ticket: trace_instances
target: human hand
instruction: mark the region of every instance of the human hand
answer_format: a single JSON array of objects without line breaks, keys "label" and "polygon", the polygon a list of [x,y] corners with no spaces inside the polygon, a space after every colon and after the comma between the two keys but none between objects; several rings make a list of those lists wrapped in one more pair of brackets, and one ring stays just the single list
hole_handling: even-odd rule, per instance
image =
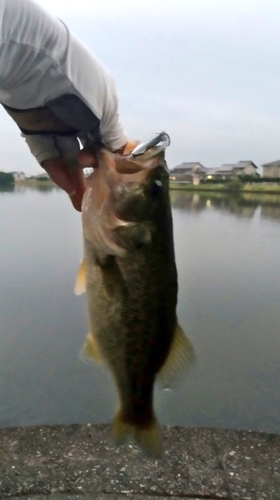
[{"label": "human hand", "polygon": [[[91,149],[86,147],[78,153],[78,160],[80,165],[84,167],[90,167],[95,168],[98,166],[96,157],[93,151],[89,150]],[[113,153],[121,154],[126,155],[124,154],[128,154],[135,148],[139,141],[135,141],[131,140],[132,141],[129,141],[120,148],[117,150],[113,151]]]},{"label": "human hand", "polygon": [[72,203],[74,207],[77,211],[81,211],[81,207],[83,195],[86,188],[86,182],[82,168],[71,171],[67,166],[61,159],[57,157],[43,161],[41,164],[55,184],[56,184],[65,191],[69,196]]},{"label": "human hand", "polygon": [[[88,148],[85,148],[79,152],[77,156],[78,164],[82,167],[71,171],[68,166],[64,163],[62,159],[58,157],[46,160],[41,163],[41,165],[45,170],[53,181],[56,184],[68,194],[73,205],[77,211],[81,211],[83,195],[86,189],[86,181],[82,168],[89,167],[96,168],[98,165],[95,153]],[[113,153],[124,154],[128,154],[137,145],[138,141],[128,141],[123,147]]]}]

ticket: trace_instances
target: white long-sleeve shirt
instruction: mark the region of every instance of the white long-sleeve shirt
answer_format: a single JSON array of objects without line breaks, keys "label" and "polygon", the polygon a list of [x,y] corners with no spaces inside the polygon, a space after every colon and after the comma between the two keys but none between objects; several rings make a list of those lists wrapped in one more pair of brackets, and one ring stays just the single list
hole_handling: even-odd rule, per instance
[{"label": "white long-sleeve shirt", "polygon": [[20,121],[16,121],[25,135],[25,139],[32,153],[40,163],[44,160],[59,156],[75,154],[79,149],[77,137],[83,140],[90,137],[97,140],[96,134],[109,149],[114,150],[124,145],[127,139],[119,120],[117,96],[113,79],[102,66],[91,54],[69,31],[63,22],[53,17],[32,0],[0,0],[0,102],[19,118],[26,117],[28,123],[28,112],[33,112],[34,108],[50,110],[60,120],[72,129],[71,133],[57,134],[48,128],[42,130],[42,119],[36,130],[36,119],[30,128],[22,128]]}]

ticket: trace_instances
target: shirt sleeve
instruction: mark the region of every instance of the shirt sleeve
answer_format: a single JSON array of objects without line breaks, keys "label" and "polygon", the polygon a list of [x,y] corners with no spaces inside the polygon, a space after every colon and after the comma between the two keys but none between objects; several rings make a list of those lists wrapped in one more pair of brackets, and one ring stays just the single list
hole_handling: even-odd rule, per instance
[{"label": "shirt sleeve", "polygon": [[[7,106],[20,110],[26,110],[45,106],[64,95],[74,95],[79,97],[99,122],[98,134],[107,148],[113,151],[125,145],[128,139],[119,120],[117,94],[113,78],[102,65],[81,42],[72,35],[64,24],[50,15],[33,0],[0,0],[0,65],[1,69],[0,82],[0,102]],[[24,136],[31,152],[39,163],[47,159],[62,156],[53,136],[37,135]],[[77,131],[77,137],[85,133],[91,134],[91,127],[74,127]],[[77,144],[76,137],[70,144]],[[93,120],[94,127],[97,120]]]},{"label": "shirt sleeve", "polygon": [[104,143],[109,150],[113,151],[118,149],[125,145],[128,139],[126,134],[121,124],[118,109],[118,101],[117,94],[113,80],[111,80],[111,88],[105,99],[103,114],[101,119],[100,128],[101,135]]}]

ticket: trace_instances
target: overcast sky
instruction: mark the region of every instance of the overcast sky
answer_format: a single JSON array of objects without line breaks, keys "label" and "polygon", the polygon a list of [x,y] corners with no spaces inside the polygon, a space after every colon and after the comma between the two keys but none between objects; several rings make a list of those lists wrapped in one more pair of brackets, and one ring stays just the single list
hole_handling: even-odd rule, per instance
[{"label": "overcast sky", "polygon": [[[117,85],[122,121],[130,137],[140,139],[151,133],[164,130],[170,134],[172,142],[167,156],[170,169],[185,161],[199,161],[208,167],[244,160],[253,160],[257,165],[280,158],[280,0],[115,0],[89,1],[37,0],[41,5],[54,15],[60,17],[107,68],[113,75]],[[1,108],[0,113],[1,136],[0,140],[2,155],[1,170],[24,170],[28,175],[40,170],[31,156],[16,127]]]}]

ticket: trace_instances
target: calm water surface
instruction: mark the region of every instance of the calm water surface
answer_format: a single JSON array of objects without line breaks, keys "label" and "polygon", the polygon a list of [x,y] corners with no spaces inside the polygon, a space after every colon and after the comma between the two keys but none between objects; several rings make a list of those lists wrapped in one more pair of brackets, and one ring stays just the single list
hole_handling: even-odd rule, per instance
[{"label": "calm water surface", "polygon": [[[216,426],[280,432],[280,258],[280,196],[249,195],[240,197],[226,197],[218,193],[200,194],[172,191],[176,254],[180,286],[178,312],[180,323],[192,342],[196,353],[196,361],[186,381],[173,391],[156,390],[156,410],[161,423],[175,425]],[[109,376],[102,367],[83,364],[77,357],[87,330],[84,298],[73,295],[75,276],[82,251],[82,240],[79,214],[72,210],[65,194],[56,188],[34,189],[27,188],[0,192],[0,426],[100,422],[109,422],[114,412],[115,398],[113,386]]]}]

